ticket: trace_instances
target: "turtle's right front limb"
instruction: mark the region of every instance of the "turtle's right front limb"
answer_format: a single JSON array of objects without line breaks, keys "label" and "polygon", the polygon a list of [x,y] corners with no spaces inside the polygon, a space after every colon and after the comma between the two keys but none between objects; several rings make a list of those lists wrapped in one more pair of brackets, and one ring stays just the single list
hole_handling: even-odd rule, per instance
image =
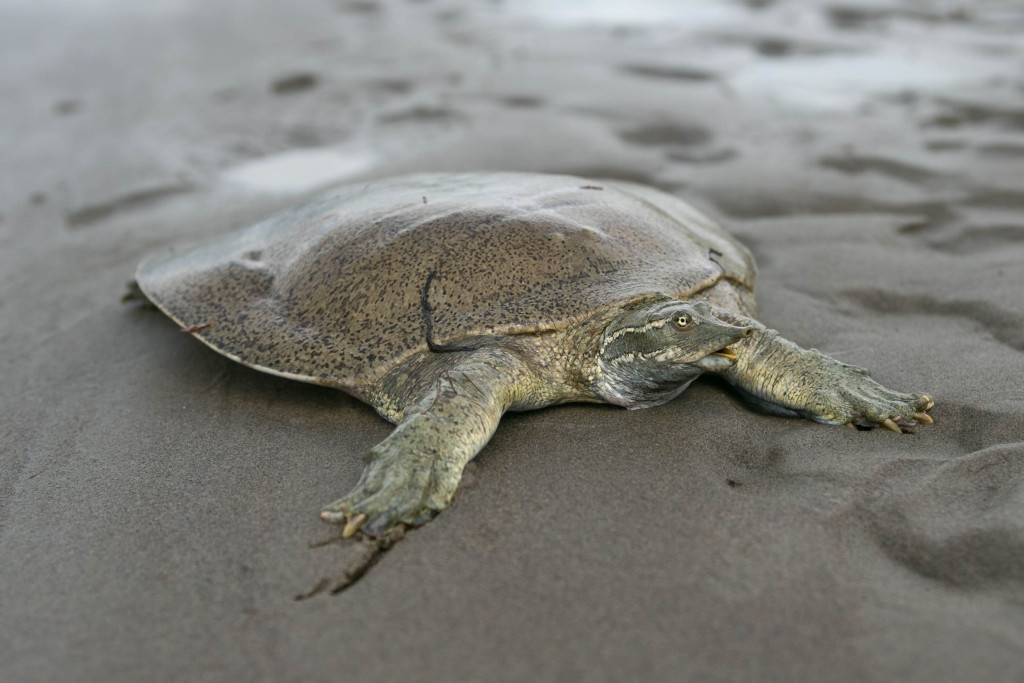
[{"label": "turtle's right front limb", "polygon": [[512,353],[494,349],[480,349],[472,352],[443,354],[446,364],[432,378],[422,399],[405,410],[391,435],[371,449],[365,457],[366,466],[356,487],[347,495],[325,508],[320,516],[330,523],[345,523],[343,535],[350,536],[360,529],[372,536],[381,535],[398,524],[417,525],[424,523],[446,507],[452,499],[466,465],[492,436],[504,411],[510,406],[516,385],[523,373],[522,362]]},{"label": "turtle's right front limb", "polygon": [[927,424],[933,422],[927,412],[934,405],[931,397],[925,394],[900,392],[888,389],[871,378],[867,370],[843,363],[814,349],[804,349],[755,321],[742,318],[755,329],[750,337],[735,345],[737,357],[733,366],[721,372],[723,377],[760,402],[783,408],[827,424],[845,424],[864,427],[884,426],[894,431],[920,423]]}]

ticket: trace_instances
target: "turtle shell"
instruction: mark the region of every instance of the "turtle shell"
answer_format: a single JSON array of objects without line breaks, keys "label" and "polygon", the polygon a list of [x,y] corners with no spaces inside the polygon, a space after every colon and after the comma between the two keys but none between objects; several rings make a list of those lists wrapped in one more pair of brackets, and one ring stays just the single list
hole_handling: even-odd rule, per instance
[{"label": "turtle shell", "polygon": [[481,333],[511,335],[564,328],[607,307],[664,293],[685,299],[726,277],[752,292],[757,273],[750,253],[712,221],[678,198],[641,185],[547,174],[475,173],[414,175],[333,189],[256,225],[186,251],[150,257],[137,269],[138,286],[160,309],[215,350],[246,365],[278,375],[337,387],[363,397],[380,377],[408,357],[428,350],[424,295],[428,297],[433,341],[444,346]]}]

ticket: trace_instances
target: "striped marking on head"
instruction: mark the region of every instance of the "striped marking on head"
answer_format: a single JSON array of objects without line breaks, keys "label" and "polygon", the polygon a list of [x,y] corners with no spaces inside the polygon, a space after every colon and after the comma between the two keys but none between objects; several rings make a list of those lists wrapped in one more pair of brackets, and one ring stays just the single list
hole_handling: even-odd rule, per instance
[{"label": "striped marking on head", "polygon": [[602,341],[600,348],[600,353],[604,353],[609,344],[628,334],[643,333],[663,327],[670,322],[670,318],[660,318],[644,325],[627,327],[621,328],[606,336]]}]

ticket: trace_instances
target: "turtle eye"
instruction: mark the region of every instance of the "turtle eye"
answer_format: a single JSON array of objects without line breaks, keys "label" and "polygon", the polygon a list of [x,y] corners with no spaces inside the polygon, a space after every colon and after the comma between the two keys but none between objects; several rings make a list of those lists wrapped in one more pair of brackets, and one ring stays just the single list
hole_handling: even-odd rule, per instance
[{"label": "turtle eye", "polygon": [[674,323],[677,328],[684,328],[688,326],[692,321],[691,317],[684,313],[676,316],[674,322]]}]

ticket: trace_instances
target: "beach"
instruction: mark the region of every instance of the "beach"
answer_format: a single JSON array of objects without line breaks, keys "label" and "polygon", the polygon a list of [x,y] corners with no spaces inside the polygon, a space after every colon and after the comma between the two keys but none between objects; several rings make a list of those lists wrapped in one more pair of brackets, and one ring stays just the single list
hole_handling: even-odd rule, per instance
[{"label": "beach", "polygon": [[[0,361],[4,378],[0,452],[0,679],[7,681],[263,680],[270,681],[1018,681],[1024,679],[1024,80],[1024,5],[1012,2],[777,0],[611,3],[333,0],[290,2],[0,1],[0,207]],[[244,227],[329,187],[419,171],[545,171],[645,183],[688,200],[748,246],[757,259],[759,320],[791,340],[869,370],[885,386],[934,396],[933,423],[908,434],[847,429],[758,413],[722,381],[704,377],[671,403],[645,410],[578,404],[505,415],[493,439],[470,465],[451,508],[397,543],[357,582],[338,594],[315,588],[336,581],[359,548],[317,514],[358,482],[364,453],[392,430],[372,408],[341,392],[260,373],[210,351],[155,311],[119,301],[145,255]]]}]

